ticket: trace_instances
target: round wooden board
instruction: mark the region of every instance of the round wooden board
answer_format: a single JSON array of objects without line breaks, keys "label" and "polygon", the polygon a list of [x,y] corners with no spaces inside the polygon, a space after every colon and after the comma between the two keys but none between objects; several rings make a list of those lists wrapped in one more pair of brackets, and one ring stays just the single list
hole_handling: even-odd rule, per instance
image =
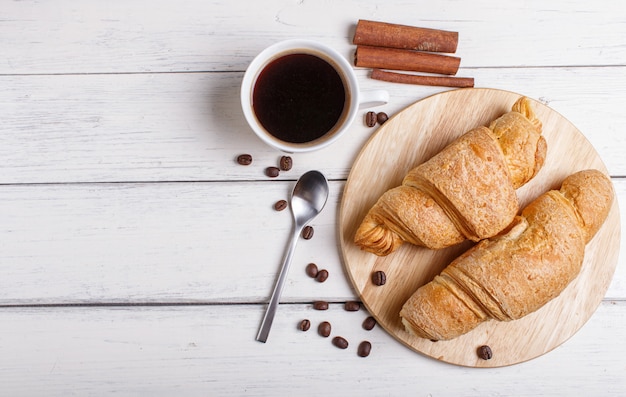
[{"label": "round wooden board", "polygon": [[[487,321],[471,332],[453,340],[436,342],[412,336],[404,330],[398,314],[403,304],[418,287],[428,282],[458,255],[470,247],[469,243],[436,251],[405,244],[387,257],[379,257],[361,250],[352,243],[355,231],[368,210],[386,190],[399,185],[408,170],[427,160],[460,135],[479,125],[488,125],[490,121],[509,111],[512,105],[521,95],[501,90],[470,88],[450,91],[432,96],[415,103],[388,120],[369,140],[356,159],[345,186],[339,217],[340,237],[345,267],[353,285],[368,310],[390,334],[414,350],[442,361],[459,365],[477,367],[499,367],[518,363],[535,358],[555,348],[572,336],[591,316],[606,293],[617,263],[620,239],[620,224],[618,204],[615,199],[608,218],[594,239],[588,244],[581,273],[559,296],[537,311],[521,319],[509,322]],[[558,188],[565,177],[578,170],[596,168],[608,174],[605,166],[592,146],[575,126],[555,111],[534,100],[533,107],[543,124],[543,132],[548,145],[546,164],[534,179],[517,191],[521,208],[546,191]],[[385,286],[374,286],[370,278],[374,270],[383,270],[388,277]],[[475,349],[486,344],[493,348],[492,360],[480,360]]]}]

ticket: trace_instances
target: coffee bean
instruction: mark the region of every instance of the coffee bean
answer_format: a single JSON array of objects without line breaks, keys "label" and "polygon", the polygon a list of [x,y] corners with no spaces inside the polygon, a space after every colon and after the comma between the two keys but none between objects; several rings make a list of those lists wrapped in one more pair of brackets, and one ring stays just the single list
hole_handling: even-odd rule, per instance
[{"label": "coffee bean", "polygon": [[251,164],[252,162],[252,156],[248,154],[242,154],[238,156],[237,159],[238,164],[246,166]]},{"label": "coffee bean", "polygon": [[306,266],[305,270],[307,275],[312,278],[316,278],[317,277],[319,273],[317,265],[314,263],[310,263]]},{"label": "coffee bean", "polygon": [[301,321],[298,327],[301,330],[306,332],[307,331],[310,329],[310,320],[306,319],[305,319]]},{"label": "coffee bean", "polygon": [[280,172],[279,168],[275,167],[267,167],[265,170],[265,174],[269,177],[273,178],[278,177]]},{"label": "coffee bean", "polygon": [[313,305],[314,309],[317,310],[328,310],[329,306],[328,302],[324,301],[315,301]]},{"label": "coffee bean", "polygon": [[279,164],[279,168],[284,171],[290,171],[293,165],[293,161],[291,157],[289,156],[282,156],[280,159]]},{"label": "coffee bean", "polygon": [[286,200],[278,200],[274,205],[274,209],[277,211],[282,211],[287,208],[288,204]]},{"label": "coffee bean", "polygon": [[349,345],[347,340],[344,338],[340,336],[333,337],[332,344],[341,349],[346,349],[348,346]]},{"label": "coffee bean", "polygon": [[302,237],[306,240],[308,240],[312,238],[314,234],[314,230],[312,226],[305,226],[303,230],[302,231]]},{"label": "coffee bean", "polygon": [[376,271],[372,273],[372,281],[375,285],[380,286],[384,285],[386,282],[386,274],[382,271]]},{"label": "coffee bean", "polygon": [[387,121],[389,117],[388,116],[387,114],[383,112],[379,112],[376,116],[377,120],[378,123],[382,125],[383,124]]},{"label": "coffee bean", "polygon": [[318,282],[322,283],[326,281],[329,275],[329,273],[326,269],[322,269],[321,271],[320,269],[315,278]]},{"label": "coffee bean", "polygon": [[331,333],[331,325],[329,322],[325,321],[321,323],[320,323],[318,327],[318,333],[323,337],[328,337]]},{"label": "coffee bean", "polygon": [[357,351],[358,356],[362,357],[366,357],[370,355],[371,349],[371,343],[368,341],[362,341],[359,345]]},{"label": "coffee bean", "polygon": [[480,346],[477,350],[478,357],[484,360],[488,360],[492,358],[494,356],[490,347],[486,345],[482,345],[484,346]]},{"label": "coffee bean", "polygon": [[356,301],[347,301],[344,306],[344,309],[347,311],[356,311],[360,310],[360,303]]},{"label": "coffee bean", "polygon": [[370,316],[363,321],[362,325],[363,329],[368,330],[368,331],[373,329],[377,323],[374,317]]},{"label": "coffee bean", "polygon": [[371,111],[370,111],[366,113],[365,118],[365,124],[369,127],[374,127],[376,124],[377,120],[377,116],[375,112]]}]

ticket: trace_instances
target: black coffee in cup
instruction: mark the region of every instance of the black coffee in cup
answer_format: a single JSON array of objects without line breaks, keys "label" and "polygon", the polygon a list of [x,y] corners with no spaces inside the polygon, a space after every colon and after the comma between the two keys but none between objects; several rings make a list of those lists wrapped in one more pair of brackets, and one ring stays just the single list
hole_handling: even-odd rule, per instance
[{"label": "black coffee in cup", "polygon": [[254,85],[252,97],[252,106],[257,119],[264,129],[279,140],[292,143],[307,143],[320,138],[333,130],[335,126],[340,125],[347,107],[348,96],[342,76],[330,62],[316,55],[308,53],[290,53],[281,56],[268,63],[259,74]]}]

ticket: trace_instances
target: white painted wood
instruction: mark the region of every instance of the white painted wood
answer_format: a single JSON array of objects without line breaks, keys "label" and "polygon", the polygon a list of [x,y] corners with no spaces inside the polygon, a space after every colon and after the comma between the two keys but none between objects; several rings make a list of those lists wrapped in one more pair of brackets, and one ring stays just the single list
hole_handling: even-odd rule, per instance
[{"label": "white painted wood", "polygon": [[[550,353],[532,361],[500,369],[475,369],[445,364],[408,350],[377,326],[369,332],[360,328],[366,312],[346,312],[341,305],[332,305],[328,311],[315,311],[308,305],[281,305],[267,344],[253,340],[263,313],[260,305],[174,307],[71,307],[4,309],[0,312],[0,373],[3,394],[14,396],[46,395],[50,397],[71,395],[168,396],[176,395],[195,396],[253,395],[258,396],[296,395],[303,396],[413,395],[426,396],[559,396],[584,395],[621,396],[626,388],[624,365],[626,321],[626,303],[613,301],[604,303],[579,333]],[[344,336],[350,344],[346,350],[340,350],[315,332],[320,321],[330,321],[333,336]],[[368,358],[357,357],[356,348],[362,340],[371,341],[372,350]],[[313,326],[306,334],[296,328],[302,318],[309,318]]]},{"label": "white painted wood", "polygon": [[[487,395],[623,395],[626,322],[626,260],[622,254],[614,278],[601,307],[573,338],[546,356],[510,368],[474,370],[440,363],[411,352],[379,328],[369,333],[359,329],[366,312],[347,313],[336,303],[327,313],[311,310],[311,302],[320,298],[339,303],[356,297],[343,272],[338,248],[336,211],[352,161],[373,131],[357,121],[341,142],[317,153],[294,156],[294,169],[271,181],[262,172],[282,155],[263,146],[246,126],[238,102],[241,74],[257,52],[275,41],[296,37],[316,39],[332,46],[351,59],[353,26],[359,18],[459,31],[460,76],[476,77],[476,86],[512,90],[543,101],[577,126],[597,149],[612,174],[622,209],[626,207],[625,113],[626,93],[626,17],[618,0],[533,0],[505,4],[492,0],[419,2],[295,0],[172,1],[22,0],[0,4],[0,352],[0,393],[13,396],[119,395],[123,396],[358,395],[482,396]],[[315,238],[299,243],[283,301],[268,345],[253,341],[283,253],[290,226],[288,212],[277,213],[270,207],[277,199],[286,197],[298,175],[316,167],[332,179],[330,205],[315,222]],[[356,71],[363,89],[385,88],[391,92],[391,103],[376,109],[392,114],[443,88],[396,85],[370,80],[366,69]],[[316,324],[327,318],[351,344],[347,351],[338,350],[312,330],[303,335],[295,326],[305,315]],[[331,277],[321,285],[304,275],[304,266],[311,260],[330,270]],[[367,360],[355,356],[356,343],[368,337],[375,347]],[[250,167],[236,165],[234,158],[245,151],[256,158]]]},{"label": "white painted wood", "polygon": [[[186,183],[79,185],[28,185],[4,186],[0,191],[0,265],[3,270],[3,287],[0,291],[0,304],[43,304],[104,302],[129,303],[156,302],[263,302],[268,300],[290,234],[291,218],[288,211],[276,212],[272,206],[278,199],[287,199],[294,182],[256,183]],[[311,224],[316,230],[313,239],[298,241],[289,279],[285,286],[283,301],[310,301],[314,296],[330,300],[353,297],[352,289],[344,275],[339,254],[336,224],[336,212],[343,183],[333,182],[327,207]],[[311,261],[330,271],[330,278],[322,285],[305,275],[304,268]]]},{"label": "white painted wood", "polygon": [[[287,211],[277,212],[272,207],[277,200],[288,197],[294,182],[280,182],[33,185],[9,185],[0,187],[0,264],[3,286],[0,290],[0,305],[92,303],[202,302],[219,303],[268,301],[290,233],[291,220]],[[317,299],[334,300],[353,299],[355,295],[343,268],[338,239],[338,208],[344,182],[332,182],[327,208],[311,223],[315,231],[313,239],[299,241],[283,296],[283,302],[304,302]],[[626,257],[622,255],[607,297],[618,300],[626,297]],[[331,276],[323,285],[311,279],[303,271],[310,261],[328,270]],[[614,179],[621,208],[626,208],[626,180]]]},{"label": "white painted wood", "polygon": [[[238,98],[241,73],[207,73],[198,74],[65,75],[61,76],[0,76],[0,130],[8,132],[0,135],[0,183],[135,181],[264,180],[264,167],[275,165],[281,153],[268,148],[253,133],[244,121]],[[603,68],[475,69],[462,70],[463,75],[475,76],[477,87],[499,88],[516,92],[541,100],[568,119],[585,134],[600,154],[612,175],[626,176],[626,157],[622,155],[626,137],[621,131],[626,122],[623,106],[626,101],[626,67]],[[350,130],[338,143],[318,152],[294,155],[294,169],[287,179],[323,164],[329,178],[345,179],[354,158],[374,130],[365,126],[360,116]],[[392,97],[390,104],[375,109],[392,115],[418,100],[444,90],[437,87],[425,87],[379,82],[369,79],[367,70],[359,70],[359,79],[364,90],[387,89]],[[248,167],[238,166],[233,159],[243,151],[254,155],[254,163]]]},{"label": "white painted wood", "polygon": [[453,1],[381,3],[375,0],[342,2],[277,0],[249,2],[245,0],[225,1],[158,1],[142,0],[108,3],[92,0],[78,2],[63,0],[52,3],[29,0],[4,3],[1,11],[0,40],[4,60],[0,64],[0,74],[151,72],[244,70],[254,54],[275,41],[287,38],[306,37],[326,42],[348,55],[352,50],[351,42],[355,23],[361,18],[456,31],[460,33],[458,55],[462,57],[462,66],[523,66],[624,65],[626,61],[623,39],[626,35],[621,4],[616,0],[598,0],[591,2],[564,0],[546,2],[542,0],[515,2],[503,7],[499,1],[485,0],[466,2]]}]

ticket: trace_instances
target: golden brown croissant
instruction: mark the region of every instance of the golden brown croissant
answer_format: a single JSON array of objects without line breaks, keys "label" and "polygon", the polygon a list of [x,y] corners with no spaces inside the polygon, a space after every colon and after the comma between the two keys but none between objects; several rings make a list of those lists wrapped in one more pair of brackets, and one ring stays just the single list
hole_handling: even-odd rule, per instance
[{"label": "golden brown croissant", "polygon": [[421,287],[410,297],[401,310],[400,315],[407,331],[420,337],[435,340],[451,339],[470,331],[482,322],[492,318],[503,321],[515,320],[535,311],[560,294],[565,288],[580,272],[586,245],[600,228],[608,215],[613,199],[612,185],[609,178],[598,170],[584,170],[571,175],[565,179],[560,190],[552,190],[540,196],[527,206],[505,234],[482,241],[456,259],[429,283]]},{"label": "golden brown croissant", "polygon": [[533,178],[543,165],[546,153],[546,141],[541,135],[541,122],[536,118],[528,98],[522,97],[513,105],[512,110],[492,122],[488,128],[483,126],[467,132],[429,160],[413,169],[406,175],[401,185],[385,192],[369,211],[356,232],[354,242],[363,249],[381,256],[391,253],[404,242],[436,249],[447,247],[469,239],[476,241],[493,236],[509,225],[519,209],[515,190]]}]

